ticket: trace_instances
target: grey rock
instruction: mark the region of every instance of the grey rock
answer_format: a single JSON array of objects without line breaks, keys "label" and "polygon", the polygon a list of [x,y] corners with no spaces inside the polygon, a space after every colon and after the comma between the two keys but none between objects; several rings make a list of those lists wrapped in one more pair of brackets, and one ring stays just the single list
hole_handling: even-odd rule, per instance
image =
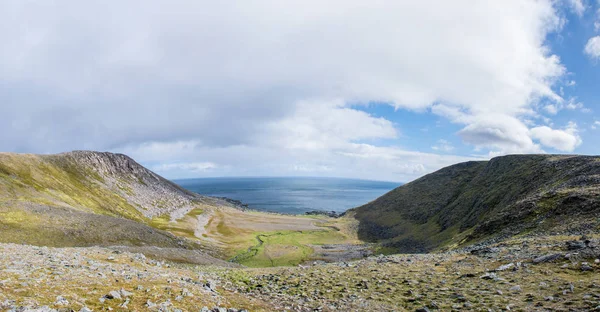
[{"label": "grey rock", "polygon": [[69,301],[65,299],[65,298],[61,296],[57,296],[56,298],[55,305],[60,305],[64,306],[69,305]]},{"label": "grey rock", "polygon": [[120,291],[120,295],[124,297],[129,297],[133,295],[133,293],[125,290],[125,289],[122,288]]},{"label": "grey rock", "polygon": [[192,297],[193,295],[187,288],[183,288],[185,289],[182,289],[181,294],[182,296],[187,297]]},{"label": "grey rock", "polygon": [[522,291],[522,289],[520,285],[517,285],[510,287],[509,290],[514,293],[518,293]]},{"label": "grey rock", "polygon": [[533,258],[533,263],[537,264],[555,261],[556,260],[562,257],[562,255],[558,253],[554,254],[550,254],[538,257],[534,259]]},{"label": "grey rock", "polygon": [[217,283],[213,280],[208,280],[205,284],[205,289],[206,289],[212,292],[216,292]]},{"label": "grey rock", "polygon": [[516,267],[514,263],[510,263],[508,264],[503,265],[499,267],[494,271],[505,271],[511,269],[516,269]]},{"label": "grey rock", "polygon": [[581,249],[586,248],[586,244],[584,241],[578,240],[574,240],[572,241],[567,241],[566,243],[568,251],[569,250],[577,250]]},{"label": "grey rock", "polygon": [[593,269],[594,268],[590,266],[589,263],[585,262],[583,262],[581,266],[581,270],[584,271],[592,271]]},{"label": "grey rock", "polygon": [[488,280],[493,280],[497,279],[497,275],[494,273],[488,273],[490,272],[483,274],[485,275],[480,276],[481,279]]},{"label": "grey rock", "polygon": [[106,295],[103,297],[110,300],[115,299],[122,299],[120,292],[116,291],[111,291]]}]

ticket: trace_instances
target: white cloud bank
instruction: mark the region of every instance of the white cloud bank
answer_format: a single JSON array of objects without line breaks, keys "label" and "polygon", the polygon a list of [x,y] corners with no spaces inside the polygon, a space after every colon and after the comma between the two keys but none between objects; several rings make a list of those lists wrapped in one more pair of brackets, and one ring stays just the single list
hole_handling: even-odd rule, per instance
[{"label": "white cloud bank", "polygon": [[[142,161],[172,164],[214,163],[213,174],[289,174],[297,169],[305,173],[406,180],[448,164],[469,158],[421,153],[402,148],[402,125],[362,112],[349,104],[364,104],[373,101],[389,103],[399,109],[423,111],[430,109],[464,128],[457,134],[477,149],[488,149],[490,154],[541,152],[545,147],[572,152],[581,140],[575,131],[527,126],[523,120],[539,117],[539,101],[559,105],[565,101],[552,89],[567,70],[545,45],[546,35],[562,27],[554,0],[460,1],[269,1],[265,0],[230,3],[210,1],[68,1],[27,3],[17,0],[0,2],[0,104],[0,113],[7,122],[0,124],[0,150],[43,152],[83,148],[129,151]],[[377,143],[383,140],[395,140],[393,146]],[[572,1],[576,13],[581,9],[576,1]],[[164,172],[178,169],[166,166]]]}]

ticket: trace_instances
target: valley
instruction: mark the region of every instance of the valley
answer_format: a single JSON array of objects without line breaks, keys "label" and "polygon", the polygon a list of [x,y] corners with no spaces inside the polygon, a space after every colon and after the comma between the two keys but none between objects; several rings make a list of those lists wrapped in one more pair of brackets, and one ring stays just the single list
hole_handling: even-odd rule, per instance
[{"label": "valley", "polygon": [[325,215],[287,215],[249,210],[230,201],[192,193],[150,171],[125,155],[83,151],[52,155],[0,154],[0,309],[10,311],[89,311],[112,310],[195,311],[457,311],[468,310],[587,311],[600,309],[600,218],[600,162],[597,157],[541,155],[499,157],[487,162],[470,162],[447,167],[400,187],[363,206],[357,207],[336,218]]}]

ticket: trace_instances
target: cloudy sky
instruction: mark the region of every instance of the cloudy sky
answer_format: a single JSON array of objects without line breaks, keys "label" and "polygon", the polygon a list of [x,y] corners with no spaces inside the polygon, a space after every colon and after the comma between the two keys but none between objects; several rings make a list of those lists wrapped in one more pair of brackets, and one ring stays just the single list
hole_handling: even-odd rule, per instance
[{"label": "cloudy sky", "polygon": [[600,153],[600,4],[597,0],[417,1],[389,0],[214,1],[192,0],[156,1],[85,1],[67,0],[45,1],[2,0],[0,6],[0,152],[53,153],[81,149],[123,152],[169,178],[216,176],[334,176],[405,182],[455,162],[514,153]]}]

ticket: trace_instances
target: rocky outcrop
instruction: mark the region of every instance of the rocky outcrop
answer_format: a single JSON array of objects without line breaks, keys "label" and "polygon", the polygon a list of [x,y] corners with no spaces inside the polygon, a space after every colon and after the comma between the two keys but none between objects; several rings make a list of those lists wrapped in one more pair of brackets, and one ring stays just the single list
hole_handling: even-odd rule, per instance
[{"label": "rocky outcrop", "polygon": [[69,167],[82,173],[97,184],[101,184],[124,198],[146,217],[150,218],[165,214],[172,214],[171,219],[178,219],[182,217],[193,208],[195,202],[202,201],[203,197],[197,194],[190,192],[167,180],[139,164],[127,155],[104,152],[80,151],[47,156],[48,160],[62,167]]}]

